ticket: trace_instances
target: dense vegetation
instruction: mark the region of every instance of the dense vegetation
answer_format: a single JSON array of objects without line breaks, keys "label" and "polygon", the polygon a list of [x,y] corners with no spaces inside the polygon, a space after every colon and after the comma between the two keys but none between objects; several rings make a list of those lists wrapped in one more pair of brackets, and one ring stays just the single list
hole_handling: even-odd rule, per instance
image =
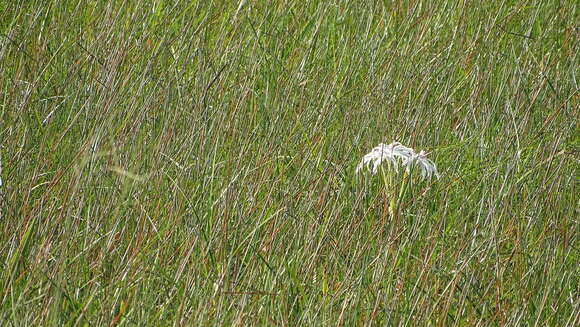
[{"label": "dense vegetation", "polygon": [[[0,189],[0,325],[55,325],[111,326],[118,325],[325,325],[572,326],[580,320],[578,227],[579,125],[579,9],[576,1],[254,1],[68,1],[0,1],[0,152],[2,185]],[[362,156],[379,143],[396,141],[428,152],[442,176],[438,179],[413,178],[397,215],[387,210],[394,195],[376,175],[354,173]]]}]

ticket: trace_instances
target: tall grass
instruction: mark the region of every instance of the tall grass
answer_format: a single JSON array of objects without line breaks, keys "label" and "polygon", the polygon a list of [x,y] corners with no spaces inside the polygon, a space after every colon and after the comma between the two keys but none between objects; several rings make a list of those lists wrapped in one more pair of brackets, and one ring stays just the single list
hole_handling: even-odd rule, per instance
[{"label": "tall grass", "polygon": [[[309,325],[574,326],[580,321],[578,227],[579,111],[579,7],[574,1],[247,1],[243,7],[232,1],[30,1],[0,1],[0,156],[1,160],[0,325],[125,325]],[[439,180],[415,181],[396,218],[388,215],[389,197],[378,178],[356,176],[354,170],[361,157],[377,143],[397,141],[429,151],[442,176]]]}]

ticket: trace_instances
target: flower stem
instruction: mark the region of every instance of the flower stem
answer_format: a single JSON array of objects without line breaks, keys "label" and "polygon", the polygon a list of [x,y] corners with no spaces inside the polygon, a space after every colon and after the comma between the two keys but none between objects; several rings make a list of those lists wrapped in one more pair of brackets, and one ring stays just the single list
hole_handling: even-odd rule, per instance
[{"label": "flower stem", "polygon": [[389,197],[388,215],[392,219],[396,218],[397,214],[398,214],[397,205],[399,201],[396,197],[395,188],[392,171],[389,163],[387,170],[381,167],[381,171],[386,191],[386,196]]},{"label": "flower stem", "polygon": [[399,193],[396,205],[396,210],[398,211],[403,200],[404,199],[408,189],[408,182],[410,174],[405,171],[403,175],[403,177],[399,191]]}]

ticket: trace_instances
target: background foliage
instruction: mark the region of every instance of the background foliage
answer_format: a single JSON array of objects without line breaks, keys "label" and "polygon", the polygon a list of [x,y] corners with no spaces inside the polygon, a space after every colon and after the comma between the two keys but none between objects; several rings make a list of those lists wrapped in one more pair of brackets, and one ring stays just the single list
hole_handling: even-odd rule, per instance
[{"label": "background foliage", "polygon": [[[358,325],[573,325],[579,323],[578,170],[580,140],[578,135],[579,11],[576,1],[241,1],[15,1],[0,1],[0,128],[2,172],[0,235],[0,320],[7,325]],[[394,141],[429,151],[443,178],[415,183],[398,219],[387,215],[388,196],[378,179],[353,174],[357,163],[375,144]]]}]

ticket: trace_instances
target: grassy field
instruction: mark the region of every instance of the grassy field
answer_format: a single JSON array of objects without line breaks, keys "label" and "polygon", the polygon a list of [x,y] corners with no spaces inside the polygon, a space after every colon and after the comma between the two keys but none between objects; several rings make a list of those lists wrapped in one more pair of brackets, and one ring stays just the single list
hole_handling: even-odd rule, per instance
[{"label": "grassy field", "polygon": [[[0,189],[0,326],[262,325],[267,326],[572,326],[580,324],[579,178],[580,162],[579,90],[580,6],[574,1],[317,1],[90,1],[0,0],[0,152],[2,185]],[[362,156],[378,144],[396,141],[428,152],[442,176],[438,179],[410,178],[408,192],[400,197],[377,176],[354,171]],[[388,210],[393,198],[401,203],[397,215]]]}]

